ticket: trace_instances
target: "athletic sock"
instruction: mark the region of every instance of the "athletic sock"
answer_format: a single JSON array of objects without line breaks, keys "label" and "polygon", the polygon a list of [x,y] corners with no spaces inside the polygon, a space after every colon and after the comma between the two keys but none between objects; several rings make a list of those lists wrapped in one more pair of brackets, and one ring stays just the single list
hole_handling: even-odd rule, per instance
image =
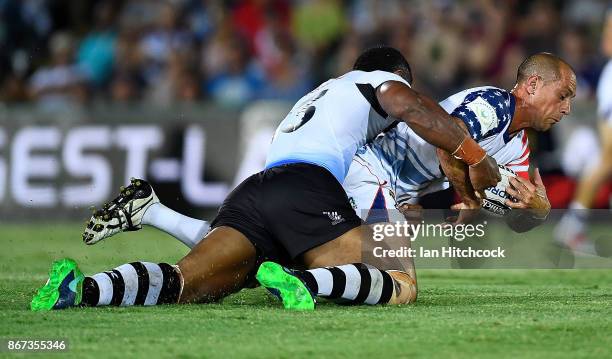
[{"label": "athletic sock", "polygon": [[116,306],[151,305],[177,303],[182,289],[182,277],[178,268],[166,263],[133,262],[129,264],[124,264],[110,271],[103,272],[90,277],[86,277],[83,283],[83,289],[82,304],[90,306],[103,306],[107,305]]},{"label": "athletic sock", "polygon": [[295,272],[315,295],[334,300],[343,304],[368,304],[372,305],[388,303],[393,295],[394,279],[386,272],[369,265],[360,263],[332,267],[320,268],[309,270]]},{"label": "athletic sock", "polygon": [[167,207],[160,203],[155,203],[148,208],[143,216],[142,224],[150,225],[167,233],[176,238],[190,248],[192,248],[204,238],[211,225],[206,221],[195,219],[179,213]]}]

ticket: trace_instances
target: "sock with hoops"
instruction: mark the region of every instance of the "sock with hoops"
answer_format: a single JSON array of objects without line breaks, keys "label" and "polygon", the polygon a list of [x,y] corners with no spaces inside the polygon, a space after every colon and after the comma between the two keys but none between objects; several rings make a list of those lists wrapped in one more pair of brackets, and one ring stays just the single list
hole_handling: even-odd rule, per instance
[{"label": "sock with hoops", "polygon": [[178,302],[182,289],[182,276],[178,267],[166,263],[135,262],[122,265],[112,270],[86,277],[83,283],[83,291],[82,304],[88,306],[120,306],[170,304]]},{"label": "sock with hoops", "polygon": [[313,269],[301,271],[295,270],[293,272],[304,281],[305,285],[309,288],[312,293],[318,296],[334,300],[343,304],[368,304],[372,305],[389,303],[394,292],[394,278],[387,272],[366,264],[360,263],[339,266]]}]

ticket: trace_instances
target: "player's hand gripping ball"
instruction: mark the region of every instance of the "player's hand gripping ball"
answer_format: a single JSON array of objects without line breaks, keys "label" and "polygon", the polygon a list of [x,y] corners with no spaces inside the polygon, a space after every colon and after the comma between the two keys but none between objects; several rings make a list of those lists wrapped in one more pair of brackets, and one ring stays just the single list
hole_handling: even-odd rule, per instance
[{"label": "player's hand gripping ball", "polygon": [[516,202],[514,198],[507,193],[506,189],[509,185],[509,178],[516,177],[516,173],[506,166],[498,165],[499,169],[500,169],[501,179],[496,186],[485,189],[485,197],[482,201],[482,208],[489,214],[501,217],[508,215],[512,209],[505,204],[506,199]]}]

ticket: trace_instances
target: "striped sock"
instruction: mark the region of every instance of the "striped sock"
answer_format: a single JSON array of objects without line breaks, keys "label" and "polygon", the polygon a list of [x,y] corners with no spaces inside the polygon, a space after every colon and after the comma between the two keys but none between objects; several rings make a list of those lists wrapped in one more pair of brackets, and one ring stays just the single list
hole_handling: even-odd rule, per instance
[{"label": "striped sock", "polygon": [[83,304],[90,306],[104,306],[108,305],[115,306],[151,305],[177,303],[182,289],[182,276],[176,267],[166,263],[134,262],[122,265],[110,271],[103,272],[90,277],[86,277],[83,284]]},{"label": "striped sock", "polygon": [[318,296],[335,300],[340,303],[347,304],[368,304],[372,305],[388,303],[393,293],[394,279],[386,272],[369,265],[360,263],[331,267],[321,268],[294,272],[303,280],[310,290]]}]

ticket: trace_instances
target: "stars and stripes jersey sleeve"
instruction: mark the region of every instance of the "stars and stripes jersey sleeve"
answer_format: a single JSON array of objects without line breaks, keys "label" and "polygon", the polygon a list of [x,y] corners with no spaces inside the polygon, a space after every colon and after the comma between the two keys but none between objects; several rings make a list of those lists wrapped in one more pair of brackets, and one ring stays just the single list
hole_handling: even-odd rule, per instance
[{"label": "stars and stripes jersey sleeve", "polygon": [[[488,146],[490,150],[496,151],[503,147],[509,139],[506,134],[510,123],[514,113],[515,101],[513,95],[505,90],[494,87],[487,86],[465,90],[451,96],[440,103],[440,104],[448,113],[464,122],[472,138],[483,145]],[[496,136],[500,134],[504,134],[504,136]]]},{"label": "stars and stripes jersey sleeve", "polygon": [[448,113],[464,122],[469,132],[482,148],[500,164],[504,164],[514,170],[521,177],[528,178],[529,160],[530,154],[527,135],[524,130],[511,137],[509,131],[509,127],[514,115],[515,105],[515,100],[513,95],[507,91],[496,87],[487,86],[465,90],[449,97],[440,104]]}]

